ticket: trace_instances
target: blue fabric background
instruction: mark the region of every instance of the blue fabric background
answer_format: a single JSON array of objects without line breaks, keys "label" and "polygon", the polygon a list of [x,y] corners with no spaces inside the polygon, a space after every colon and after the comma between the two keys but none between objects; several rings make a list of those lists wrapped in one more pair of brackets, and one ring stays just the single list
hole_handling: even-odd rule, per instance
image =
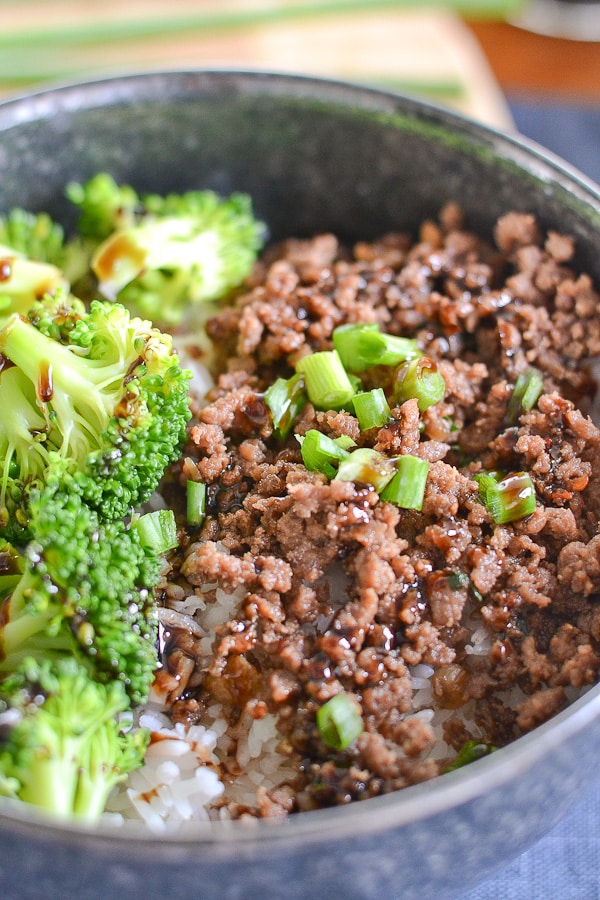
[{"label": "blue fabric background", "polygon": [[462,900],[598,900],[600,896],[600,783],[598,783],[582,802],[578,803],[561,823],[529,850],[494,876],[466,894]]},{"label": "blue fabric background", "polygon": [[560,105],[526,97],[509,98],[509,105],[518,131],[552,151],[576,167],[600,185],[600,110],[592,105]]}]

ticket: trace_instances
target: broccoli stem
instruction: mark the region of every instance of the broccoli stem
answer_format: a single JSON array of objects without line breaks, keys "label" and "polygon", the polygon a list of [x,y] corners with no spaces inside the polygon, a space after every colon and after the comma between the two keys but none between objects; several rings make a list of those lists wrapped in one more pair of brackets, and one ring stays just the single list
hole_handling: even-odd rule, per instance
[{"label": "broccoli stem", "polygon": [[[115,785],[135,766],[140,766],[142,756],[137,753],[141,749],[140,738],[145,741],[145,734],[140,732],[136,735],[127,736],[119,735],[111,723],[110,723],[94,732],[93,740],[88,741],[85,747],[85,756],[80,756],[76,788],[71,812],[81,819],[92,823],[96,821],[104,811],[110,793]],[[128,751],[133,751],[131,758],[127,756]]]},{"label": "broccoli stem", "polygon": [[83,395],[90,390],[90,384],[99,389],[105,389],[115,382],[121,383],[123,375],[123,361],[119,358],[112,364],[105,361],[88,359],[85,355],[79,355],[63,344],[50,338],[38,330],[28,319],[15,315],[10,318],[0,333],[0,352],[29,376],[32,382],[38,383],[38,395],[43,401],[48,390],[45,384],[39,385],[39,379],[44,376],[48,365],[52,367],[50,390],[54,384],[76,396]]},{"label": "broccoli stem", "polygon": [[35,388],[37,403],[45,414],[47,434],[53,434],[58,424],[62,439],[58,449],[62,456],[71,455],[77,459],[90,450],[90,443],[74,439],[83,432],[94,444],[106,426],[113,411],[115,398],[106,389],[115,383],[119,386],[123,378],[122,361],[109,365],[103,361],[89,360],[72,352],[69,348],[43,334],[25,319],[15,314],[0,331],[0,352],[22,372]]},{"label": "broccoli stem", "polygon": [[[19,794],[20,799],[52,812],[57,818],[66,819],[72,817],[78,781],[78,762],[81,739],[63,738],[58,747],[53,747],[51,756],[46,756],[49,746],[42,744],[35,752],[28,771],[28,777]],[[56,739],[56,735],[48,735],[53,744]]]},{"label": "broccoli stem", "polygon": [[12,597],[8,601],[11,620],[0,629],[0,673],[13,668],[23,659],[35,653],[41,656],[50,658],[56,652],[73,652],[74,643],[63,629],[56,632],[52,627],[52,617],[48,614],[35,614],[24,611],[20,614],[13,612]]},{"label": "broccoli stem", "polygon": [[[21,468],[22,478],[27,479],[31,470],[36,470],[36,459],[42,465],[47,464],[47,452],[45,445],[47,422],[35,404],[34,392],[15,366],[2,372],[2,420],[0,424],[0,432],[6,435],[6,457],[2,466],[3,477],[0,489],[3,498],[6,489],[10,471],[10,460],[20,447],[19,459],[22,459]],[[29,396],[29,403],[23,403],[23,396]]]},{"label": "broccoli stem", "polygon": [[59,604],[54,607],[53,602],[58,595],[58,589],[50,594],[51,600],[36,601],[35,597],[39,590],[38,580],[29,569],[18,577],[18,581],[6,602],[6,607],[0,627],[0,672],[13,670],[21,659],[32,656],[34,652],[49,657],[55,652],[72,652],[73,644],[68,633],[58,625],[63,614],[68,611]]}]

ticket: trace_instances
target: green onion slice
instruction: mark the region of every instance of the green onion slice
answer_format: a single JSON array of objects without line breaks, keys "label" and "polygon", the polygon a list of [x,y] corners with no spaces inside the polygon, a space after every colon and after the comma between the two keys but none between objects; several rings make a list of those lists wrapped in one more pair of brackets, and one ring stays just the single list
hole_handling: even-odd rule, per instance
[{"label": "green onion slice", "polygon": [[458,571],[452,571],[447,577],[447,583],[451,590],[461,590],[466,588],[477,602],[482,603],[483,601],[483,596],[475,586],[470,578],[465,573]]},{"label": "green onion slice", "polygon": [[349,456],[349,452],[338,443],[338,439],[334,440],[315,429],[310,429],[303,437],[301,441],[301,453],[304,464],[308,470],[322,473],[329,479],[333,478],[336,474],[339,464]]},{"label": "green onion slice", "polygon": [[422,510],[429,467],[429,461],[407,454],[400,457],[397,461],[397,472],[381,493],[380,498],[401,508],[407,509]]},{"label": "green onion slice", "polygon": [[350,404],[355,393],[355,389],[347,373],[337,352],[333,350],[316,352],[303,357],[296,365],[296,373],[303,373],[308,397],[315,408],[323,410],[340,409]]},{"label": "green onion slice", "polygon": [[416,399],[421,412],[443,399],[446,387],[444,379],[435,362],[427,356],[421,356],[420,358],[409,361],[399,366],[394,374],[393,393],[394,402],[400,404],[411,399]]},{"label": "green onion slice", "polygon": [[347,323],[334,329],[332,336],[334,347],[337,351],[346,369],[352,372],[359,372],[377,365],[395,366],[402,362],[420,355],[416,341],[413,339],[382,333],[377,323]]},{"label": "green onion slice", "polygon": [[495,474],[485,473],[474,476],[478,483],[480,498],[491,514],[495,523],[504,524],[523,519],[532,514],[536,507],[536,500],[535,489],[530,476],[524,472],[518,472],[499,478]]},{"label": "green onion slice", "polygon": [[288,379],[278,378],[265,392],[264,399],[271,413],[273,424],[273,433],[281,440],[286,440],[293,426],[295,420],[307,402],[307,398],[304,385],[304,378],[302,374],[298,373]]},{"label": "green onion slice", "polygon": [[465,743],[458,753],[453,762],[444,769],[444,773],[452,771],[465,766],[493,752],[498,748],[494,745],[475,740],[472,740]]},{"label": "green onion slice", "polygon": [[157,556],[164,554],[169,550],[176,548],[179,544],[175,517],[173,511],[168,509],[161,509],[143,515],[136,519],[133,519],[130,527],[138,532],[141,544],[145,551],[152,555]]},{"label": "green onion slice", "polygon": [[376,388],[370,391],[357,393],[354,397],[353,401],[354,411],[358,420],[362,432],[374,427],[381,427],[389,422],[392,418],[390,409],[384,392],[382,388]]},{"label": "green onion slice", "polygon": [[349,435],[343,434],[338,437],[333,439],[336,444],[344,450],[348,450],[356,446],[356,443]]},{"label": "green onion slice", "polygon": [[316,719],[321,738],[326,745],[336,750],[344,750],[363,732],[364,726],[359,703],[353,695],[343,692],[334,696],[317,710]]},{"label": "green onion slice", "polygon": [[348,454],[346,458],[340,463],[335,478],[339,480],[372,485],[379,494],[392,479],[396,471],[395,464],[382,454],[371,448],[359,448]]},{"label": "green onion slice", "polygon": [[517,420],[522,412],[528,411],[534,407],[543,391],[543,375],[538,369],[531,367],[517,377],[513,391],[508,406],[507,416],[509,424],[514,424]]},{"label": "green onion slice", "polygon": [[191,526],[197,526],[201,525],[205,518],[206,512],[206,483],[188,480],[186,488],[187,515],[186,513],[187,523]]},{"label": "green onion slice", "polygon": [[355,395],[356,394],[363,391],[363,384],[361,378],[357,375],[353,373],[348,371],[348,378],[353,387]]}]

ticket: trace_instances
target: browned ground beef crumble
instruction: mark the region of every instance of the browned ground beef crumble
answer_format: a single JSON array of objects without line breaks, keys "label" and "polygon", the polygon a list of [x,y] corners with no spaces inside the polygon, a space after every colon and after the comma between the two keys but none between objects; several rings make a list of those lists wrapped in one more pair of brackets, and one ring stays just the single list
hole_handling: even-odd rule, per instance
[{"label": "browned ground beef crumble", "polygon": [[[171,705],[174,720],[195,723],[216,700],[232,724],[245,712],[256,718],[276,712],[282,751],[294,762],[295,776],[273,790],[259,792],[254,815],[276,815],[378,795],[436,776],[450,761],[430,752],[437,738],[431,724],[413,715],[410,666],[431,665],[434,695],[444,717],[443,738],[455,752],[472,737],[501,747],[564,708],[573,692],[597,680],[600,666],[600,433],[589,417],[593,396],[588,360],[600,352],[600,299],[589,278],[570,269],[574,241],[557,233],[542,234],[532,215],[509,213],[497,222],[494,248],[464,228],[460,208],[450,203],[435,222],[425,222],[416,241],[399,233],[346,250],[331,234],[286,242],[267,251],[241,294],[209,320],[208,332],[216,347],[216,384],[189,431],[189,444],[169,490],[174,496],[190,474],[208,484],[208,515],[200,531],[189,530],[171,577],[195,586],[216,582],[228,592],[242,586],[247,593],[235,617],[217,631],[209,665],[194,665],[194,637],[180,635],[164,667],[181,677]],[[421,415],[413,399],[394,409],[391,424],[362,433],[353,414],[305,407],[294,428],[299,436],[313,427],[333,437],[344,435],[391,456],[410,452],[431,462],[422,512],[403,510],[381,500],[371,486],[328,479],[303,467],[298,440],[293,435],[283,444],[275,438],[262,394],[278,375],[289,377],[297,360],[311,351],[330,349],[332,329],[345,322],[378,322],[384,332],[416,337],[420,348],[437,362],[446,382],[445,398]],[[527,471],[534,481],[538,505],[532,516],[512,524],[494,525],[472,477],[482,470]],[[354,692],[362,710],[364,733],[347,749],[338,753],[324,746],[315,723],[316,708],[339,691]],[[544,371],[544,392],[534,408],[510,424],[506,413],[517,375],[532,365]],[[490,634],[490,651],[480,655],[465,651],[475,630],[485,624]],[[364,389],[386,383],[382,370],[368,371]]]}]

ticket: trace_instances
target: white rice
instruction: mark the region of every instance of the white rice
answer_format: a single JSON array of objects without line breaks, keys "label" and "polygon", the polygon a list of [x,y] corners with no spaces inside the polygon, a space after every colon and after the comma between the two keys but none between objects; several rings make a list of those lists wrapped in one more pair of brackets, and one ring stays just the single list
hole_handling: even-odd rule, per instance
[{"label": "white rice", "polygon": [[119,814],[124,819],[141,819],[156,833],[177,828],[184,821],[208,819],[208,806],[222,795],[224,789],[218,773],[219,762],[214,752],[219,737],[214,731],[202,725],[196,725],[186,728],[180,724],[173,725],[161,710],[149,707],[139,715],[139,726],[149,729],[152,739],[145,756],[144,765],[130,775],[126,782],[113,791],[107,806],[107,814]]},{"label": "white rice", "polygon": [[484,625],[482,625],[473,631],[470,642],[465,647],[465,652],[470,655],[486,655],[491,650],[491,642],[489,633]]},{"label": "white rice", "polygon": [[[278,752],[280,737],[276,725],[276,717],[271,714],[257,720],[244,714],[232,735],[218,703],[209,707],[202,723],[188,727],[170,721],[161,697],[153,693],[147,706],[138,713],[137,725],[148,729],[151,735],[143,766],[113,791],[107,805],[105,820],[115,822],[132,819],[143,822],[154,833],[176,832],[184,822],[223,818],[230,803],[256,807],[258,786],[273,786],[290,776],[289,760]],[[196,636],[200,658],[210,656],[215,628],[232,618],[247,593],[243,587],[229,595],[213,583],[195,589],[178,585],[169,585],[169,607],[159,609],[159,620],[162,625],[185,629]],[[235,778],[227,774],[235,768]]]}]

